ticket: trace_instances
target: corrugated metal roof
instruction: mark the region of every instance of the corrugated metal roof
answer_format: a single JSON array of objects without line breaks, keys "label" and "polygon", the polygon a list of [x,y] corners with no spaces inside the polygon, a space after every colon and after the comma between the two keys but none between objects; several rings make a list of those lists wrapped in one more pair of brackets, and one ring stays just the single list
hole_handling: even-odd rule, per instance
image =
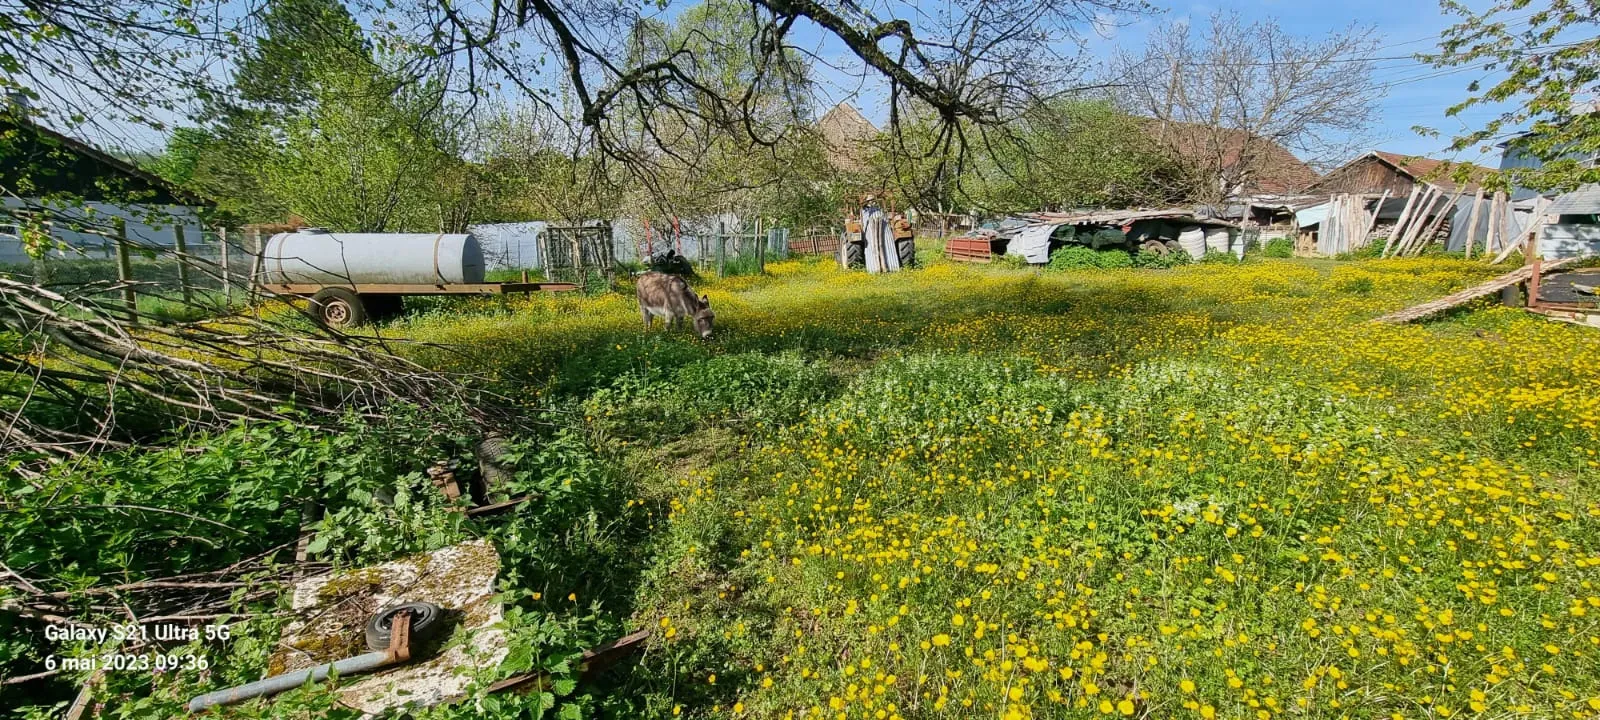
[{"label": "corrugated metal roof", "polygon": [[1590,184],[1581,187],[1576,190],[1558,197],[1547,209],[1547,214],[1562,215],[1593,214],[1600,213],[1600,184]]},{"label": "corrugated metal roof", "polygon": [[1162,219],[1183,220],[1194,224],[1215,226],[1236,227],[1236,224],[1216,218],[1201,216],[1193,210],[1175,208],[1152,210],[1108,210],[1062,213],[1047,212],[1027,214],[1023,216],[1035,223],[1054,225],[1121,225],[1140,220]]}]

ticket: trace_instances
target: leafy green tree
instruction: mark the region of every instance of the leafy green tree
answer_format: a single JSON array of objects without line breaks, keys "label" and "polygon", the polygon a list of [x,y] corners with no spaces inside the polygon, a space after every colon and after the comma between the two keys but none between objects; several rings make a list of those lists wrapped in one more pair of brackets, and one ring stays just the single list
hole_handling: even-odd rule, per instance
[{"label": "leafy green tree", "polygon": [[[1600,181],[1600,168],[1591,160],[1600,154],[1600,106],[1596,106],[1596,94],[1600,89],[1600,0],[1512,0],[1499,2],[1480,12],[1456,0],[1443,0],[1443,10],[1462,19],[1442,34],[1438,52],[1422,56],[1437,67],[1478,67],[1501,74],[1497,82],[1468,84],[1468,97],[1445,112],[1452,118],[1473,107],[1509,103],[1515,107],[1497,114],[1473,130],[1454,137],[1450,149],[1464,152],[1505,138],[1524,126],[1528,131],[1511,138],[1514,147],[1540,161],[1540,166],[1511,168],[1502,180],[1538,190],[1560,190]],[[1532,8],[1533,12],[1523,17],[1509,17]]]},{"label": "leafy green tree", "polygon": [[940,211],[961,209],[995,212],[1154,204],[1171,200],[1180,184],[1174,161],[1151,143],[1138,122],[1105,101],[1062,99],[1034,107],[1011,126],[1000,130],[965,124],[960,131],[982,138],[981,142],[968,141],[975,149],[960,157],[955,153],[959,144],[940,134],[937,123],[916,121],[902,124],[900,136],[880,139],[874,165],[878,185],[896,190],[920,206]]},{"label": "leafy green tree", "polygon": [[271,0],[263,16],[262,36],[244,52],[233,80],[234,97],[220,99],[266,112],[294,113],[300,106],[317,101],[315,89],[323,75],[331,70],[358,72],[364,70],[380,75],[361,30],[342,3],[337,0]]},{"label": "leafy green tree", "polygon": [[540,219],[574,222],[616,216],[619,200],[620,184],[592,154],[572,149],[561,126],[563,121],[542,108],[524,107],[514,109],[496,108],[487,112],[478,136],[476,171],[488,195],[477,208],[477,219],[493,221],[522,221]]},{"label": "leafy green tree", "polygon": [[314,80],[311,107],[283,123],[284,142],[261,168],[267,188],[285,208],[314,225],[349,231],[429,231],[461,228],[466,221],[458,207],[471,198],[472,175],[452,152],[450,131],[440,123],[434,110],[440,102],[437,87],[395,88],[393,84],[358,73],[325,72]]},{"label": "leafy green tree", "polygon": [[[657,105],[638,103],[627,105],[629,142],[654,166],[651,174],[631,173],[624,201],[631,211],[646,216],[663,213],[691,216],[733,211],[743,215],[777,215],[789,222],[802,223],[837,206],[830,170],[801,110],[809,105],[809,67],[793,49],[768,55],[748,40],[759,35],[759,24],[749,5],[727,0],[707,0],[688,9],[670,25],[646,21],[636,27],[631,53],[636,61],[672,61],[682,77],[681,88],[664,102],[683,112],[662,114]],[[737,99],[743,112],[728,114],[722,104],[729,98]]]},{"label": "leafy green tree", "polygon": [[264,34],[242,54],[232,92],[207,104],[218,121],[199,128],[183,128],[170,137],[166,154],[154,165],[164,176],[215,199],[220,208],[246,220],[281,221],[293,215],[315,224],[350,231],[462,229],[482,188],[476,171],[459,158],[460,141],[444,119],[446,110],[440,81],[410,78],[396,69],[404,66],[405,56],[387,56],[382,63],[342,4],[331,0],[273,0],[263,15]]},{"label": "leafy green tree", "polygon": [[990,144],[994,151],[979,157],[971,184],[986,208],[1008,209],[1136,206],[1165,203],[1178,194],[1178,170],[1173,159],[1151,143],[1138,121],[1104,101],[1062,100],[1036,108],[1025,116],[1019,130]]}]

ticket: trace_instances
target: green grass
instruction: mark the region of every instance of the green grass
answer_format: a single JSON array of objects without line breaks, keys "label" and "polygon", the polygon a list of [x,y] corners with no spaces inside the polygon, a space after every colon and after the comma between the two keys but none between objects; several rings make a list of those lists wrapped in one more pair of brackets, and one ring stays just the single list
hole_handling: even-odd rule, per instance
[{"label": "green grass", "polygon": [[[1433,717],[1501,713],[1532,717],[1591,717],[1600,682],[1590,671],[1600,642],[1600,502],[1595,485],[1600,438],[1600,337],[1485,302],[1422,326],[1371,325],[1369,318],[1479,281],[1496,270],[1450,258],[1348,262],[1265,259],[1146,270],[1040,272],[944,264],[883,276],[841,272],[826,259],[771,263],[768,274],[697,280],[718,315],[714,339],[642,328],[626,280],[621,294],[430,300],[378,329],[417,359],[514,400],[536,424],[515,439],[516,488],[546,497],[499,521],[464,521],[431,500],[419,470],[437,457],[464,457],[477,430],[463,409],[401,412],[334,438],[313,438],[286,426],[188,440],[189,451],[121,454],[60,470],[61,496],[82,502],[110,491],[189,506],[234,497],[222,519],[259,529],[261,543],[296,532],[296,522],[260,512],[267,501],[303,495],[304,478],[338,474],[328,553],[362,563],[481,535],[493,539],[506,561],[502,577],[516,653],[502,673],[543,667],[570,678],[570,653],[634,627],[654,629],[648,652],[593,684],[557,686],[551,709],[606,717],[1124,717]],[[31,524],[3,537],[7,563],[52,580],[103,573],[125,561],[111,555],[66,559],[81,539],[61,534],[37,508]],[[113,689],[127,715],[156,717],[186,692],[216,686],[191,676],[120,679]],[[523,717],[538,696],[423,712],[420,717]],[[131,529],[114,518],[88,518],[73,526],[119,548]],[[388,509],[355,501],[387,482],[404,490],[404,504]],[[231,675],[248,676],[255,658],[243,646],[225,657]],[[257,485],[229,488],[227,462],[250,468]],[[317,697],[301,695],[278,707],[316,707]]]}]

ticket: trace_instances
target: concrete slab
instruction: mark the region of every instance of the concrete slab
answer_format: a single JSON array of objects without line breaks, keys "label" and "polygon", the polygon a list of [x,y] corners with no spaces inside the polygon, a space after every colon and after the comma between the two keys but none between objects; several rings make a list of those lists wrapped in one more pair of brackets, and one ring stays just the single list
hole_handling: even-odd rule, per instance
[{"label": "concrete slab", "polygon": [[365,652],[364,623],[381,608],[400,602],[432,602],[446,609],[446,626],[435,639],[413,645],[413,661],[369,675],[351,677],[341,682],[338,692],[341,702],[370,716],[405,705],[428,707],[462,694],[471,681],[471,673],[483,667],[497,667],[506,654],[504,631],[495,627],[503,618],[503,608],[494,595],[500,557],[488,541],[473,541],[379,565],[305,579],[294,587],[292,605],[297,617],[284,629],[280,646],[269,661],[269,675],[301,669]]}]

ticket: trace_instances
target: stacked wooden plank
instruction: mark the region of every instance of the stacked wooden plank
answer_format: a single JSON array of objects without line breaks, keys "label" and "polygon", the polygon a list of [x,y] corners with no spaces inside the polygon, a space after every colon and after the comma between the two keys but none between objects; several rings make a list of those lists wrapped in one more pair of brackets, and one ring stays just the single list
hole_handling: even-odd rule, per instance
[{"label": "stacked wooden plank", "polygon": [[[1424,182],[1414,187],[1381,254],[1386,257],[1418,256],[1431,244],[1456,210],[1459,202],[1469,189],[1475,191],[1468,214],[1464,249],[1468,257],[1478,254],[1486,256],[1493,252],[1508,253],[1512,244],[1505,236],[1505,228],[1509,214],[1509,202],[1505,193],[1498,191],[1489,196],[1481,186],[1458,185],[1454,189]],[[1486,222],[1486,232],[1482,248],[1478,247],[1478,227]]]},{"label": "stacked wooden plank", "polygon": [[1372,198],[1366,195],[1346,193],[1330,195],[1327,215],[1318,226],[1317,247],[1319,254],[1335,255],[1360,249],[1370,244],[1370,233],[1376,223],[1378,214],[1389,195],[1386,190],[1368,212],[1367,205]]}]

